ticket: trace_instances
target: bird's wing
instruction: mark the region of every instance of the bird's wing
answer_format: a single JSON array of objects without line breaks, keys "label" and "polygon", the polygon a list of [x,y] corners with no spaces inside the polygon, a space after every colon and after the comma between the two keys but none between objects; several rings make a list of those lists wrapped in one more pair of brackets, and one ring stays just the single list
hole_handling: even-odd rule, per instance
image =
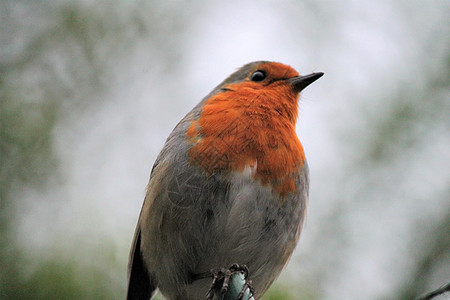
[{"label": "bird's wing", "polygon": [[[158,286],[156,278],[148,272],[148,267],[144,262],[142,254],[142,240],[141,227],[145,234],[148,229],[143,224],[143,218],[149,220],[151,214],[144,208],[155,200],[157,193],[166,189],[167,180],[174,177],[167,176],[168,160],[173,162],[177,160],[178,153],[187,153],[189,145],[185,142],[179,143],[185,140],[185,134],[193,120],[198,117],[200,110],[200,105],[191,111],[188,115],[179,122],[167,140],[165,145],[156,160],[151,172],[149,185],[147,187],[147,194],[139,219],[135,232],[133,241],[130,253],[128,269],[128,279],[127,300],[148,299],[154,294]],[[185,197],[179,197],[181,201],[188,201],[193,197],[187,197],[186,195],[180,194]],[[182,193],[179,188],[174,191],[174,194]],[[173,205],[168,200],[167,205]],[[175,197],[172,201],[175,201],[179,198]],[[151,190],[156,192],[150,193]]]},{"label": "bird's wing", "polygon": [[141,232],[140,225],[138,222],[135,232],[130,254],[128,269],[128,277],[127,300],[148,300],[154,293],[157,287],[155,281],[156,280],[151,279],[144,264],[141,253]]}]

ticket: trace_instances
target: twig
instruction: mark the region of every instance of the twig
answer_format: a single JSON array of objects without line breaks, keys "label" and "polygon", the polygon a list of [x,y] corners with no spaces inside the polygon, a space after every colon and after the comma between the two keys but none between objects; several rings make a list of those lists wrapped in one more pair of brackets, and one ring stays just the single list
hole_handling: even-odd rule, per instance
[{"label": "twig", "polygon": [[416,298],[415,300],[428,300],[433,298],[437,296],[445,293],[450,292],[450,282],[446,284],[445,284],[437,289],[428,293],[422,295]]}]

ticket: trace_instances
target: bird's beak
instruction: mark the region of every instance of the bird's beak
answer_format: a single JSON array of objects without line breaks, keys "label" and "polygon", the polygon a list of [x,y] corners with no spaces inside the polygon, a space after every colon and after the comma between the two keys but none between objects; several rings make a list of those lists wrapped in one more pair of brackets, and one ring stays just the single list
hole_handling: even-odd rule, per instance
[{"label": "bird's beak", "polygon": [[299,76],[288,79],[287,81],[292,85],[294,92],[298,93],[308,86],[309,85],[324,75],[324,73],[320,72],[316,72],[318,73],[314,73],[307,75],[303,76]]}]

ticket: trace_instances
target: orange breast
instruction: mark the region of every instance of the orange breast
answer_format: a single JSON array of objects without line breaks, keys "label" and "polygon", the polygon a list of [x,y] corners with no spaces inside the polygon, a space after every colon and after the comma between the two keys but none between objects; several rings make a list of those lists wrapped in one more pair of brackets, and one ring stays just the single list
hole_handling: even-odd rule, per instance
[{"label": "orange breast", "polygon": [[305,159],[303,148],[295,132],[295,124],[297,116],[297,95],[291,92],[288,86],[281,85],[263,90],[254,88],[252,81],[227,86],[228,91],[222,92],[212,97],[206,102],[199,119],[193,122],[187,132],[187,136],[193,145],[189,152],[192,163],[202,166],[209,173],[218,172],[243,171],[246,166],[257,166],[253,176],[264,185],[271,186],[280,196],[295,191],[295,178]]}]

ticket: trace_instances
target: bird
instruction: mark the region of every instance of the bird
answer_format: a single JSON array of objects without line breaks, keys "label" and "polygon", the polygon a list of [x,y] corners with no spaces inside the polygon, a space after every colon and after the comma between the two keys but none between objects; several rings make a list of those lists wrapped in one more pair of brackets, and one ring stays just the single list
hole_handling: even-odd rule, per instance
[{"label": "bird", "polygon": [[304,221],[309,193],[309,170],[302,145],[296,133],[300,92],[323,75],[321,71],[301,76],[294,68],[278,62],[264,61],[255,61],[242,66],[217,86],[194,107],[176,126],[167,139],[152,168],[144,200],[135,231],[129,258],[127,299],[150,299],[158,289],[166,299],[213,299],[211,278],[218,279],[220,271],[232,266],[240,266],[246,270],[247,280],[251,281],[255,299],[260,299],[287,264],[298,242]]}]

